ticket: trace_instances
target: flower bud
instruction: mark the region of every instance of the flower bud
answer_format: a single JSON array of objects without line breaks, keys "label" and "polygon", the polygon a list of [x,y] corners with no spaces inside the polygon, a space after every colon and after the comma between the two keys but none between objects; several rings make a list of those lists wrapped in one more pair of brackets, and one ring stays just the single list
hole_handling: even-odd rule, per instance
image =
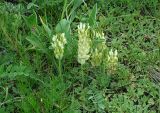
[{"label": "flower bud", "polygon": [[93,44],[92,51],[91,62],[92,66],[98,66],[102,63],[104,55],[104,51],[106,50],[106,44],[105,43],[106,41],[104,37],[104,33],[100,33],[100,32],[93,31],[93,41],[92,39]]},{"label": "flower bud", "polygon": [[91,62],[92,66],[99,66],[101,64],[103,55],[101,51],[100,53],[97,48],[96,48],[94,52],[92,54],[91,58]]},{"label": "flower bud", "polygon": [[109,52],[108,58],[107,62],[109,71],[112,73],[115,71],[118,63],[118,54],[117,50],[113,51],[112,48]]}]

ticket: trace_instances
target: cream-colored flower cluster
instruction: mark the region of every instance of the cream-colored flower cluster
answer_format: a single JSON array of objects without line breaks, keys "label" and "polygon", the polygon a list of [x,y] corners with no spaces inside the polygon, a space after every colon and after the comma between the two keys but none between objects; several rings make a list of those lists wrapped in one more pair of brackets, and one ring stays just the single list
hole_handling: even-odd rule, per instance
[{"label": "cream-colored flower cluster", "polygon": [[86,24],[80,23],[78,26],[78,39],[79,37],[78,44],[78,61],[81,65],[85,64],[85,63],[90,57],[90,52],[91,44],[91,40],[89,34],[89,30],[90,26]]},{"label": "cream-colored flower cluster", "polygon": [[110,50],[108,55],[106,55],[106,51],[107,47],[106,44],[106,40],[103,32],[98,32],[94,30],[90,29],[89,25],[87,24],[80,23],[78,26],[78,39],[79,37],[78,44],[78,61],[81,65],[85,64],[86,61],[90,58],[90,59],[92,66],[99,66],[103,63],[107,68],[110,72],[114,72],[116,70],[118,62],[118,54],[117,50],[113,51],[112,49]]},{"label": "cream-colored flower cluster", "polygon": [[99,40],[99,43],[97,45],[98,48],[103,51],[104,50],[106,49],[106,38],[104,37],[104,33],[102,32],[103,33],[98,32],[94,32],[94,37]]},{"label": "cream-colored flower cluster", "polygon": [[104,51],[106,50],[106,43],[105,45],[106,40],[104,36],[104,33],[101,33],[93,31],[93,37],[96,38],[94,39],[98,41],[96,45],[95,44],[95,48],[93,47],[91,59],[91,62],[92,66],[98,66],[102,63],[104,55]]},{"label": "cream-colored flower cluster", "polygon": [[108,59],[107,64],[108,62],[108,69],[110,72],[114,72],[116,69],[118,62],[118,54],[117,50],[113,51],[112,48],[109,52]]},{"label": "cream-colored flower cluster", "polygon": [[64,51],[64,47],[67,42],[65,36],[65,34],[63,33],[55,35],[54,35],[52,39],[52,43],[51,43],[54,50],[55,57],[60,60],[62,59]]},{"label": "cream-colored flower cluster", "polygon": [[92,51],[91,62],[92,66],[98,66],[102,63],[103,53],[101,52],[96,48],[94,51],[93,53]]}]

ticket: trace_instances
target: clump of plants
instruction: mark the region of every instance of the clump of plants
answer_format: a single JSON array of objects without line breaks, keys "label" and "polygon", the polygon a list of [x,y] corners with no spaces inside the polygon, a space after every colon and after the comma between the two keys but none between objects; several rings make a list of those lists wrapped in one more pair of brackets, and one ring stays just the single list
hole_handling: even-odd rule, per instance
[{"label": "clump of plants", "polygon": [[158,0],[142,0],[137,2],[129,0],[117,1],[110,0],[108,1],[102,0],[98,1],[70,0],[49,0],[27,1],[19,1],[14,4],[12,2],[0,2],[0,50],[0,112],[32,113],[88,113],[118,113],[144,113],[158,113],[160,108],[159,85],[160,50],[159,29],[160,23],[158,19],[159,17]]},{"label": "clump of plants", "polygon": [[[78,26],[78,43],[77,58],[77,62],[83,67],[88,60],[89,62],[93,67],[101,67],[99,66],[103,65],[104,70],[108,70],[103,73],[107,73],[113,74],[116,70],[118,62],[118,54],[117,50],[113,51],[112,48],[108,53],[107,50],[106,41],[103,31],[102,33],[98,32],[94,29],[89,26],[89,24],[81,23]],[[62,59],[65,47],[64,46],[67,42],[66,38],[65,37],[65,33],[61,33],[63,34],[58,34],[53,36],[52,41],[52,45],[55,57],[60,63]]]}]

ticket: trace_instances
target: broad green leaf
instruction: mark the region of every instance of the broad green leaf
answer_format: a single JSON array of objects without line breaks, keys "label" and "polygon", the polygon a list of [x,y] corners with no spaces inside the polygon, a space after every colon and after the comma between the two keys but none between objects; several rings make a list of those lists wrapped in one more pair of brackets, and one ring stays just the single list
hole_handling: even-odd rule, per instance
[{"label": "broad green leaf", "polygon": [[73,22],[74,18],[75,20],[76,15],[76,11],[73,11],[70,17],[70,22]]},{"label": "broad green leaf", "polygon": [[70,30],[70,21],[66,20],[67,19],[62,19],[57,25],[55,29],[56,31],[56,33],[68,33]]}]

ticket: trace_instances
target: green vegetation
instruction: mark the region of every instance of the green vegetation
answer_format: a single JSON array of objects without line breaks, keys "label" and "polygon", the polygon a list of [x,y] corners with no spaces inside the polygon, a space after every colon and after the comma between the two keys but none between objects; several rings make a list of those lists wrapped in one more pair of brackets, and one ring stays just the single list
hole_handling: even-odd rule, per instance
[{"label": "green vegetation", "polygon": [[0,113],[159,113],[160,111],[160,12],[160,0],[7,0],[1,0],[0,3],[0,86]]}]

